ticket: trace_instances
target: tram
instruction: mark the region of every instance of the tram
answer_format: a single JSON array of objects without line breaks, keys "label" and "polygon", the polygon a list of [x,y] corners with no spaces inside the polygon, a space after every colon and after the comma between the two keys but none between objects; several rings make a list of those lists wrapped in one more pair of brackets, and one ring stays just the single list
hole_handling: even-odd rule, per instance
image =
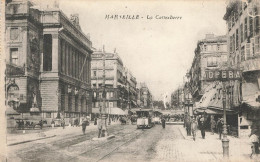
[{"label": "tram", "polygon": [[137,117],[137,128],[149,128],[153,127],[152,119],[151,110],[147,109],[149,110],[140,110],[136,111]]},{"label": "tram", "polygon": [[162,113],[160,111],[156,110],[154,110],[153,113],[152,123],[155,124],[161,124],[161,118],[160,117]]}]

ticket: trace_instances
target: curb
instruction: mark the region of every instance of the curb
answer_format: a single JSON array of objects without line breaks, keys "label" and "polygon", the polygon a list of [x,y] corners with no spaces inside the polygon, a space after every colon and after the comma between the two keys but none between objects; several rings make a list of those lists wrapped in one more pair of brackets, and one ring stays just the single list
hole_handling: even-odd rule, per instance
[{"label": "curb", "polygon": [[44,137],[31,140],[28,140],[20,142],[13,143],[6,145],[9,146],[17,145],[21,144],[35,141],[49,138],[55,137],[57,135],[51,135],[53,136]]},{"label": "curb", "polygon": [[187,137],[183,135],[182,131],[181,131],[179,127],[178,129],[182,136],[186,141]]}]

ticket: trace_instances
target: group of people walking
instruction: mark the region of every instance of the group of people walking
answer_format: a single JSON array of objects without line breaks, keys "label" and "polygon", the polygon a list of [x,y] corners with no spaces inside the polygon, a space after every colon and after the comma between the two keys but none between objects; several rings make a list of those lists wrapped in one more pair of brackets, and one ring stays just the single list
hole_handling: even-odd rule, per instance
[{"label": "group of people walking", "polygon": [[[185,125],[188,137],[190,135],[194,136],[193,137],[194,142],[196,139],[196,133],[199,128],[201,132],[201,134],[202,139],[205,139],[206,134],[205,133],[206,127],[207,125],[206,120],[204,116],[200,116],[194,117],[196,116],[191,117],[187,116],[185,120]],[[223,128],[223,118],[219,118],[217,122],[215,120],[213,116],[211,116],[210,125],[211,130],[211,134],[214,135],[215,131],[216,127],[219,134],[219,139],[221,139]]]}]

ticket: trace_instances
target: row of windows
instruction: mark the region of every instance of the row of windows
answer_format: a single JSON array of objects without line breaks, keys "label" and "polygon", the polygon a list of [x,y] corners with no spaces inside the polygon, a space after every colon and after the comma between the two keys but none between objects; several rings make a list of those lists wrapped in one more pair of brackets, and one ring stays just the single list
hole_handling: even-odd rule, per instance
[{"label": "row of windows", "polygon": [[[115,97],[114,96],[114,92],[106,92],[106,97],[107,99]],[[98,96],[100,98],[102,98],[102,92],[96,93],[98,92],[93,92],[94,99],[95,98]]]},{"label": "row of windows", "polygon": [[84,81],[90,81],[90,73],[89,75],[90,69],[90,63],[89,59],[87,59],[85,55],[74,47],[68,43],[64,40],[62,40],[60,41],[61,45],[61,72]]},{"label": "row of windows", "polygon": [[[103,104],[98,102],[94,102],[93,101],[92,106],[96,108],[101,107],[99,106]],[[112,102],[106,102],[106,107],[111,108],[115,107],[114,106],[114,103]]]},{"label": "row of windows", "polygon": [[[231,37],[230,35],[230,52],[234,52],[235,50],[239,48],[239,35],[240,37],[240,41],[242,42],[246,41],[248,37],[252,37],[254,35],[254,31],[256,35],[257,34],[259,33],[259,25],[260,18],[258,17],[253,18],[251,17],[247,17],[242,21],[242,25],[241,23],[238,30],[237,28],[235,32]],[[255,8],[255,13],[253,14],[257,15],[258,13],[258,12]],[[239,31],[240,29],[240,33]]]},{"label": "row of windows", "polygon": [[[79,101],[79,96],[77,94],[75,97],[74,108],[75,106],[75,111],[78,112],[79,110],[83,110],[87,107],[88,103],[85,97],[84,99],[83,96],[80,100],[81,101]],[[71,110],[72,110],[72,97],[73,97],[72,95],[68,95],[68,109]],[[61,95],[61,109],[64,110],[65,104],[65,95]],[[80,102],[81,105],[82,106],[79,106],[79,102]]]},{"label": "row of windows", "polygon": [[202,46],[202,51],[220,51],[224,50],[224,46],[219,44],[215,45],[206,45],[206,44]]}]

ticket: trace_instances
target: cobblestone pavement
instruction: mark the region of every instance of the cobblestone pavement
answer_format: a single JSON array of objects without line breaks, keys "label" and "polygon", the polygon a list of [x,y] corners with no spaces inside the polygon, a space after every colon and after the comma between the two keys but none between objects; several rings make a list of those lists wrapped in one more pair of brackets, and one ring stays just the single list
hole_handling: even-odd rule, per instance
[{"label": "cobblestone pavement", "polygon": [[[60,131],[57,137],[11,146],[9,146],[9,157],[8,161],[27,161],[31,162],[48,161],[110,161],[116,162],[127,161],[133,161],[137,162],[142,161],[148,161],[152,162],[163,161],[163,162],[174,161],[198,162],[205,161],[223,161],[222,154],[222,144],[217,135],[218,134],[212,135],[206,131],[206,139],[202,139],[199,130],[197,133],[196,141],[193,141],[191,136],[187,136],[184,128],[180,125],[166,125],[165,130],[159,124],[150,129],[136,129],[136,125],[111,125],[109,128],[110,133],[114,134],[116,137],[112,139],[103,141],[93,141],[92,138],[97,136],[97,131],[93,126],[93,130],[89,128],[86,135],[82,135],[81,128],[66,128],[66,130],[58,129],[49,131],[54,132]],[[229,137],[230,141],[230,161],[256,161],[259,159],[249,159],[250,149],[250,145],[242,140],[235,138]]]}]

